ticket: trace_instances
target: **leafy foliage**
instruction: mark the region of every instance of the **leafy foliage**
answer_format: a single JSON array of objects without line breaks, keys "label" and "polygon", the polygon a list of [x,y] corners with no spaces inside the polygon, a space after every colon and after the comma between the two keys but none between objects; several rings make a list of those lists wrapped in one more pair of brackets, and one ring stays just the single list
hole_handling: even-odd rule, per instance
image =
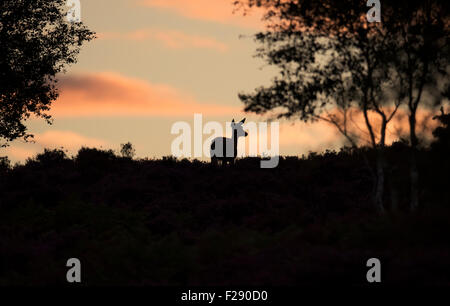
[{"label": "leafy foliage", "polygon": [[[357,135],[348,131],[346,126],[352,119],[352,110],[358,110],[364,114],[371,145],[384,145],[386,129],[401,103],[406,103],[410,109],[412,142],[417,142],[415,131],[415,118],[417,109],[423,101],[423,91],[429,91],[433,97],[430,104],[439,103],[443,93],[437,82],[448,79],[449,59],[449,6],[447,1],[436,0],[426,1],[383,1],[382,23],[369,23],[366,19],[367,6],[365,1],[347,0],[342,1],[330,0],[325,1],[291,0],[282,1],[272,0],[239,0],[234,4],[245,12],[256,7],[263,7],[267,30],[254,35],[258,43],[257,56],[263,58],[269,65],[277,67],[280,74],[274,78],[272,85],[258,88],[252,93],[238,95],[246,106],[245,111],[259,113],[275,113],[278,117],[299,118],[306,121],[321,119],[333,124],[354,144]],[[369,114],[379,118],[381,123],[378,127]]]},{"label": "leafy foliage", "polygon": [[445,113],[443,109],[442,110],[441,114],[433,118],[437,120],[442,124],[433,131],[433,135],[435,136],[436,140],[432,145],[433,149],[442,153],[446,154],[450,153],[450,115],[449,113]]},{"label": "leafy foliage", "polygon": [[125,144],[121,144],[121,147],[120,152],[122,156],[122,157],[132,159],[135,155],[136,151],[131,143],[132,142],[129,142]]},{"label": "leafy foliage", "polygon": [[[382,22],[368,22],[366,16],[366,1],[342,0],[311,1],[307,0],[237,0],[234,4],[245,11],[259,6],[265,10],[266,31],[256,34],[255,38],[259,45],[257,55],[279,70],[271,85],[259,87],[252,93],[239,95],[248,112],[275,114],[279,117],[296,118],[306,121],[322,120],[335,126],[351,145],[355,147],[363,141],[367,141],[373,148],[384,148],[386,141],[386,132],[401,106],[406,105],[408,112],[410,142],[412,150],[410,156],[411,210],[418,208],[418,187],[419,174],[416,163],[415,150],[419,143],[417,135],[417,112],[420,106],[427,103],[430,108],[439,105],[448,92],[450,64],[450,13],[448,1],[438,0],[416,1],[383,1]],[[386,164],[380,149],[375,170],[378,185],[374,190],[373,201],[381,213],[385,212],[381,200],[383,196]],[[355,118],[363,118],[364,128],[359,127]],[[423,92],[428,92],[432,97],[425,101]]]},{"label": "leafy foliage", "polygon": [[11,165],[11,163],[8,157],[0,157],[0,172],[5,171],[10,169]]},{"label": "leafy foliage", "polygon": [[51,123],[51,118],[48,113],[52,102],[56,100],[58,93],[56,85],[56,74],[63,71],[66,66],[76,62],[76,57],[83,43],[94,38],[94,34],[82,22],[70,23],[66,20],[66,0],[43,0],[29,1],[5,0],[0,2],[0,140],[4,139],[3,147],[9,141],[19,138],[29,139],[31,136],[27,131],[24,121],[33,116],[44,118],[47,122]]}]

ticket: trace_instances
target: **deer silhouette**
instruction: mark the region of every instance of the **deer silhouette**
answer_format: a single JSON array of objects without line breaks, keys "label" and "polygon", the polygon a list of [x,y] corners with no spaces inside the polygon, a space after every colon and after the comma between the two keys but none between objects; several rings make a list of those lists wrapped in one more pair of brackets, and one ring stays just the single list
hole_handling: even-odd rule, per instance
[{"label": "deer silhouette", "polygon": [[246,119],[245,118],[241,121],[236,124],[234,118],[231,124],[232,130],[232,138],[220,137],[216,138],[212,141],[211,148],[211,164],[218,165],[219,160],[224,167],[227,163],[234,164],[235,160],[237,156],[237,145],[239,137],[247,137],[248,133],[243,129],[243,125]]}]

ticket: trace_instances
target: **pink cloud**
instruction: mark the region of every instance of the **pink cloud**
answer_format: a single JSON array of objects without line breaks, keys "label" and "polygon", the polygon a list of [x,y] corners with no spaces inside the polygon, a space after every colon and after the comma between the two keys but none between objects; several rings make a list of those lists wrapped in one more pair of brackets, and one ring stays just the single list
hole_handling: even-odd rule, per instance
[{"label": "pink cloud", "polygon": [[98,34],[98,38],[111,40],[113,39],[138,41],[155,40],[164,44],[167,48],[176,49],[197,48],[218,50],[216,51],[224,52],[228,50],[228,46],[225,44],[213,38],[187,34],[180,31],[170,30],[144,29],[126,33],[108,32]]},{"label": "pink cloud", "polygon": [[106,72],[102,73],[88,73],[65,75],[61,77],[59,82],[60,96],[53,106],[51,114],[57,117],[75,117],[98,116],[102,117],[113,116],[181,116],[186,115],[191,116],[195,113],[201,113],[205,115],[224,115],[235,114],[241,111],[239,107],[211,104],[203,104],[198,102],[190,95],[165,84],[155,84],[139,79],[127,77],[116,73]]},{"label": "pink cloud", "polygon": [[137,3],[144,6],[172,11],[179,15],[190,18],[227,24],[234,24],[242,27],[261,28],[261,12],[254,12],[254,14],[243,16],[241,12],[233,13],[234,9],[233,2],[232,0],[142,0]]}]

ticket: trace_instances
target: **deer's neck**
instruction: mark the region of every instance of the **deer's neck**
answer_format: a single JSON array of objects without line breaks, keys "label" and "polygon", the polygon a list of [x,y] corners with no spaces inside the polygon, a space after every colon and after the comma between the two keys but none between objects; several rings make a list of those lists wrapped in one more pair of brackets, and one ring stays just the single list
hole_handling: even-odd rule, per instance
[{"label": "deer's neck", "polygon": [[233,130],[233,132],[232,139],[234,143],[237,143],[238,138],[237,135],[237,130]]}]

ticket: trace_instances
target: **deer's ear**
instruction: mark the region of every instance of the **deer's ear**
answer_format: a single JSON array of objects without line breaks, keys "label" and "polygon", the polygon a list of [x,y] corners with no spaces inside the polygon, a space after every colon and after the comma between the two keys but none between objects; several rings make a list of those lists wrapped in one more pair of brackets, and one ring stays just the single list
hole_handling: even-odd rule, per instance
[{"label": "deer's ear", "polygon": [[246,120],[246,118],[245,118],[239,122],[242,124],[244,124]]}]

